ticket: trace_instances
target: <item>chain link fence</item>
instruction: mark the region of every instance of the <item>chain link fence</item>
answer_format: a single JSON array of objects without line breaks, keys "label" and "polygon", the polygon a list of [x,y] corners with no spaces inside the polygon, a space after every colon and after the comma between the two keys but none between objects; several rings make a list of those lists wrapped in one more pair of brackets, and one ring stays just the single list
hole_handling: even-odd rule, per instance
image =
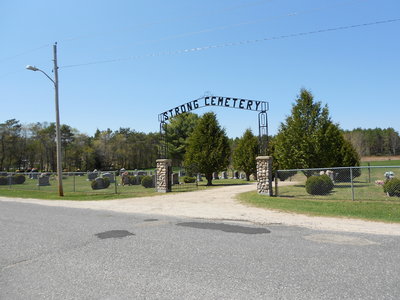
[{"label": "chain link fence", "polygon": [[187,167],[175,166],[172,167],[171,182],[172,186],[171,187],[171,192],[178,192],[189,191],[198,189],[198,169],[197,165],[192,165]]},{"label": "chain link fence", "polygon": [[[400,166],[362,166],[358,167],[321,168],[309,169],[278,170],[274,175],[275,187],[275,196],[301,199],[311,199],[369,201],[396,201],[400,202],[400,184],[397,183],[400,178]],[[386,183],[390,181],[390,185]]]},{"label": "chain link fence", "polygon": [[[71,193],[121,194],[138,193],[143,195],[154,192],[155,182],[155,171],[94,171],[92,172],[63,172],[62,176],[64,193]],[[0,190],[4,189],[32,191],[40,191],[52,193],[58,193],[58,188],[57,173],[53,172],[32,172],[24,173],[20,172],[16,173],[12,172],[0,172]],[[142,186],[142,179],[146,176],[150,177],[152,182],[146,187]]]}]

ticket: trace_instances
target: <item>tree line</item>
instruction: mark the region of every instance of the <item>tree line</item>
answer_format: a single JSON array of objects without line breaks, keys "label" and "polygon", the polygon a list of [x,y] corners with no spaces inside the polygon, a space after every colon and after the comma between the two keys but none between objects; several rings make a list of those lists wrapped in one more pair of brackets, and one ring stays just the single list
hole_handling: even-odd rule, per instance
[{"label": "tree line", "polygon": [[[96,169],[107,170],[117,170],[123,167],[127,169],[140,169],[153,167],[158,156],[159,134],[138,132],[129,128],[121,128],[115,131],[109,130],[97,130],[94,136],[87,135],[63,123],[60,127],[63,171],[84,171]],[[54,123],[38,123],[23,125],[18,120],[12,119],[0,124],[0,170],[8,171],[37,169],[41,171],[56,171],[56,131]]]},{"label": "tree line", "polygon": [[350,141],[360,156],[392,156],[400,154],[400,138],[399,133],[390,127],[385,129],[378,128],[372,129],[365,129],[357,128],[350,131],[344,131],[344,135],[346,139]]},{"label": "tree line", "polygon": [[[277,135],[269,138],[269,146],[266,154],[273,156],[275,169],[288,169],[351,166],[359,165],[359,156],[372,155],[397,155],[400,151],[400,142],[399,135],[393,128],[381,129],[355,129],[351,131],[343,131],[330,119],[328,107],[316,101],[310,91],[302,89],[292,107],[291,115],[280,125]],[[225,132],[219,125],[214,113],[201,116],[191,113],[185,113],[172,118],[165,129],[168,153],[168,157],[173,159],[175,165],[205,165],[211,160],[210,167],[204,172],[211,176],[212,171],[220,171],[228,166],[245,172],[247,179],[255,170],[255,156],[259,154],[257,138],[248,128],[241,138],[228,139]],[[106,170],[133,169],[153,168],[159,156],[158,152],[162,138],[159,133],[142,133],[129,128],[121,128],[117,130],[97,130],[92,137],[66,125],[60,127],[63,161],[63,169],[67,171],[84,171],[96,169]],[[18,120],[12,119],[0,124],[0,171],[28,170],[34,168],[44,171],[56,171],[55,123],[38,123],[23,125]]]}]

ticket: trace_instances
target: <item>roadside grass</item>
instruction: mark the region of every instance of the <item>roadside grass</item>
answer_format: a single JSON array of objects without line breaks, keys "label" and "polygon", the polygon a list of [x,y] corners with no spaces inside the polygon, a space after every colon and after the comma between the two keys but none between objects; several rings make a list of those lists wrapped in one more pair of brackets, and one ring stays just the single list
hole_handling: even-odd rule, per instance
[{"label": "roadside grass", "polygon": [[[37,186],[38,181],[27,178],[25,183],[16,185],[0,185],[0,196],[7,197],[29,198],[53,200],[93,201],[102,200],[108,200],[128,198],[153,196],[160,195],[154,188],[145,188],[140,185],[123,186],[119,184],[121,178],[117,177],[117,183],[111,183],[107,189],[96,190],[92,190],[90,183],[85,176],[68,176],[63,179],[63,183],[64,197],[58,196],[58,187],[56,179],[53,175],[50,179],[50,186]],[[213,186],[207,187],[205,181],[199,183],[198,187],[193,184],[182,184],[178,186],[173,186],[172,192],[174,193],[194,191],[233,185],[247,184],[246,180],[225,179],[227,180],[213,180]]]},{"label": "roadside grass", "polygon": [[299,213],[314,216],[344,217],[345,218],[355,218],[373,221],[381,221],[395,223],[400,223],[400,202],[382,201],[360,201],[342,200],[320,199],[304,199],[296,197],[292,197],[290,198],[282,196],[276,197],[270,197],[263,195],[259,195],[256,191],[243,193],[238,195],[238,198],[241,202],[259,207],[277,210],[279,211]]}]

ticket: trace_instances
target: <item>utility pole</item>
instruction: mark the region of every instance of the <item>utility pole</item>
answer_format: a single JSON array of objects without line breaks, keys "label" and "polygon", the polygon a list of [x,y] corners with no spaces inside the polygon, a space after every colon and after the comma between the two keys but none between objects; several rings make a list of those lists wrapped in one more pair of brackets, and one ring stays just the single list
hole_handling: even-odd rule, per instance
[{"label": "utility pole", "polygon": [[57,42],[53,46],[54,67],[53,71],[55,75],[54,80],[44,71],[36,67],[31,65],[27,65],[26,68],[28,70],[35,71],[39,71],[45,75],[54,85],[55,91],[55,101],[56,123],[56,141],[57,163],[57,168],[58,186],[59,196],[64,196],[63,190],[62,179],[62,159],[60,126],[59,107],[59,100],[58,85],[59,87],[58,78],[57,52]]},{"label": "utility pole", "polygon": [[59,84],[58,80],[58,76],[57,53],[57,44],[56,42],[53,46],[54,66],[54,75],[55,81],[54,79],[55,93],[55,101],[56,123],[56,140],[57,162],[57,166],[58,186],[59,196],[64,196],[63,190],[62,177],[62,161],[61,140],[60,127],[59,106],[59,97],[58,88]]}]

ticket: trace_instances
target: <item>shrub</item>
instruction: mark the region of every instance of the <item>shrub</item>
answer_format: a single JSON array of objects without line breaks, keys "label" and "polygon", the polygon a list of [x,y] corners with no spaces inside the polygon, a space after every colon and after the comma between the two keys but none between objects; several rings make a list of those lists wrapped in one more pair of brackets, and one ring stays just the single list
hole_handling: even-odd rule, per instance
[{"label": "shrub", "polygon": [[7,177],[3,176],[0,176],[0,185],[7,185],[8,184],[8,180]]},{"label": "shrub", "polygon": [[24,175],[20,174],[16,175],[14,175],[13,178],[13,183],[18,184],[22,184],[24,183],[26,179]]},{"label": "shrub", "polygon": [[137,175],[135,176],[130,176],[130,184],[133,185],[140,185],[144,176],[142,175]]},{"label": "shrub", "polygon": [[134,185],[138,184],[136,178],[136,176],[128,176],[129,184],[130,185]]},{"label": "shrub", "polygon": [[333,189],[334,185],[331,179],[326,175],[323,175],[319,176],[312,176],[307,179],[306,184],[306,192],[312,195],[325,195],[327,194]]},{"label": "shrub", "polygon": [[151,176],[143,176],[142,180],[141,181],[141,185],[145,187],[145,188],[149,188],[153,187],[153,180]]},{"label": "shrub", "polygon": [[[289,178],[297,174],[297,171],[282,171],[278,172],[278,179],[282,181],[284,181]],[[272,176],[273,176],[273,181],[275,178],[275,171]]]},{"label": "shrub", "polygon": [[110,185],[110,179],[106,177],[101,178],[103,179],[104,184],[104,188],[108,188]]},{"label": "shrub", "polygon": [[395,196],[400,197],[400,179],[396,178],[392,178],[392,179],[387,180],[383,186],[384,192],[388,194],[390,197]]},{"label": "shrub", "polygon": [[353,168],[352,171],[352,177],[351,179],[350,172],[350,168],[346,168],[344,169],[340,169],[333,171],[336,173],[335,180],[337,182],[350,182],[356,178],[357,177],[361,176],[361,169],[359,168]]},{"label": "shrub", "polygon": [[93,190],[102,189],[108,188],[110,184],[110,180],[106,177],[102,178],[98,177],[100,178],[97,178],[91,182],[91,186]]},{"label": "shrub", "polygon": [[185,176],[183,178],[184,183],[192,183],[196,182],[196,178],[195,177]]}]

